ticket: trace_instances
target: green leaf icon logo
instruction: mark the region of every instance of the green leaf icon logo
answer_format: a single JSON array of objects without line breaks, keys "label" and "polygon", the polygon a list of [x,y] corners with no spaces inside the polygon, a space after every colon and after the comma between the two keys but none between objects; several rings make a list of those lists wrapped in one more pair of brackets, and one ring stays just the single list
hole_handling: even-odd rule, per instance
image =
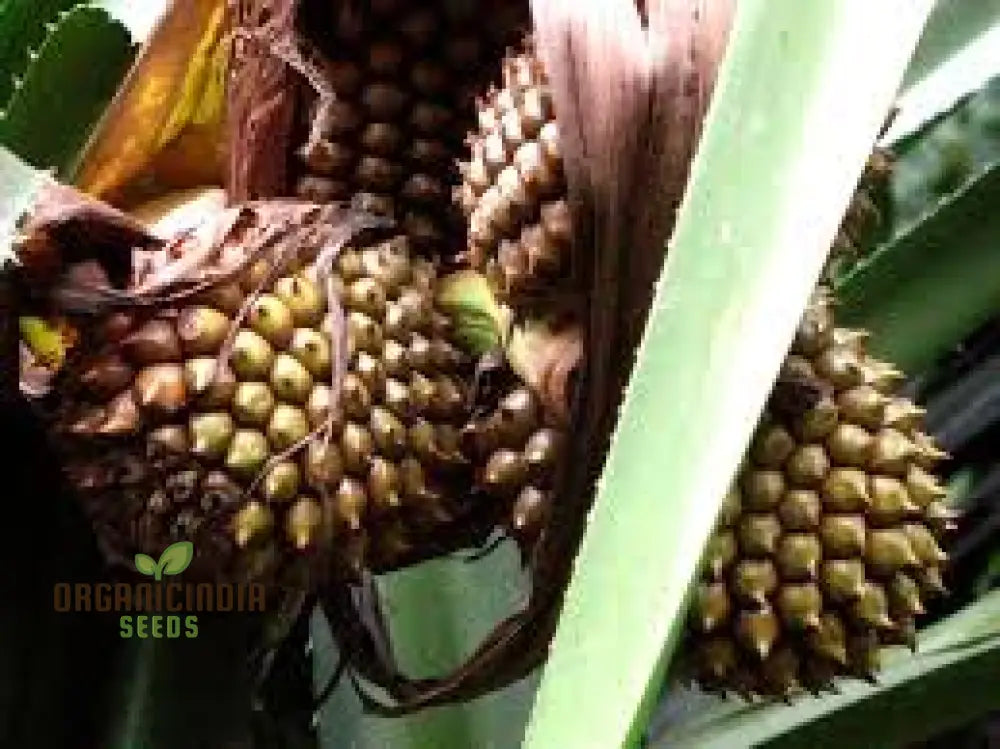
[{"label": "green leaf icon logo", "polygon": [[142,574],[151,576],[156,574],[157,570],[157,564],[152,558],[145,554],[139,553],[134,556],[135,568]]},{"label": "green leaf icon logo", "polygon": [[193,544],[189,541],[181,541],[168,546],[162,553],[159,560],[158,567],[161,574],[174,575],[181,574],[190,564],[194,556]]},{"label": "green leaf icon logo", "polygon": [[134,560],[136,568],[141,574],[153,576],[155,580],[160,581],[163,574],[176,575],[184,571],[191,563],[194,553],[193,544],[189,541],[180,541],[169,546],[161,553],[158,563],[146,554],[139,553],[135,555]]}]

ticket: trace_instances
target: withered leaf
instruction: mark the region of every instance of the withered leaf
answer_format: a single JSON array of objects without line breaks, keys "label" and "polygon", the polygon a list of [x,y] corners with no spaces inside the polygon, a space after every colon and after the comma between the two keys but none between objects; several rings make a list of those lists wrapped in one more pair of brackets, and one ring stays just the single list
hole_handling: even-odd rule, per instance
[{"label": "withered leaf", "polygon": [[84,152],[76,178],[76,185],[87,193],[107,199],[116,199],[127,185],[139,176],[147,176],[164,149],[169,148],[170,161],[157,164],[157,171],[173,187],[216,181],[220,177],[224,94],[220,75],[224,70],[229,47],[225,34],[226,0],[174,0],[149,38],[122,87],[105,113]]}]

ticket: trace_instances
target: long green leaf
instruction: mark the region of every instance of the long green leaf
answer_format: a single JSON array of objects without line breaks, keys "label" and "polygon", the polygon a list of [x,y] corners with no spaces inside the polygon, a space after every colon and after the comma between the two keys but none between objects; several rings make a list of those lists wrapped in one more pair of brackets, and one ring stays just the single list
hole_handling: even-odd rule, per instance
[{"label": "long green leaf", "polygon": [[921,633],[918,653],[914,656],[901,648],[886,653],[886,663],[877,685],[856,681],[842,683],[839,693],[818,698],[804,697],[790,707],[780,703],[748,705],[734,700],[704,704],[698,713],[686,716],[653,736],[652,747],[697,747],[701,749],[759,746],[777,749],[903,746],[957,725],[1000,706],[1000,692],[996,688],[996,676],[1000,671],[1000,591],[996,591]]},{"label": "long green leaf", "polygon": [[608,749],[636,743],[683,622],[686,596],[726,487],[731,480],[854,187],[932,5],[928,0],[804,4],[798,0],[748,0],[739,4],[733,34],[636,365],[541,685],[524,746],[533,749],[563,747]]},{"label": "long green leaf", "polygon": [[1000,198],[1000,160],[981,169],[958,191],[851,272],[838,287],[842,319],[847,324],[865,327],[872,332],[872,350],[911,372],[919,372],[996,312],[1000,298],[1000,214],[995,210]]},{"label": "long green leaf", "polygon": [[102,10],[88,7],[78,7],[61,17],[56,27],[47,38],[10,101],[0,125],[0,143],[39,168],[55,168],[65,173],[74,162],[90,130],[119,84],[132,57],[131,37],[126,29]]},{"label": "long green leaf", "polygon": [[[378,581],[397,658],[403,671],[414,677],[436,676],[459,665],[495,623],[519,605],[527,591],[514,544],[504,542],[494,553],[473,563],[454,558],[439,559],[381,577]],[[469,703],[437,708],[406,717],[388,719],[362,714],[360,704],[346,679],[320,713],[321,739],[324,749],[344,746],[349,739],[355,749],[428,749],[467,749],[472,746],[511,749],[520,741],[533,694],[534,680],[529,679]],[[317,684],[323,685],[337,656],[324,621],[315,620],[312,629],[317,656],[315,662]]]}]

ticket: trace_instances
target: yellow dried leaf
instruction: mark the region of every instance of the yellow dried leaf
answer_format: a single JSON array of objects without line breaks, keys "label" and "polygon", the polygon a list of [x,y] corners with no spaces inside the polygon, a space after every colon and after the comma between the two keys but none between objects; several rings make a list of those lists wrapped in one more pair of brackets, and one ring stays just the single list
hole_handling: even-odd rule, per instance
[{"label": "yellow dried leaf", "polygon": [[208,181],[220,182],[223,135],[225,73],[230,46],[225,34],[226,0],[174,0],[140,55],[90,141],[79,166],[75,183],[83,191],[108,201],[138,177],[152,171],[167,187],[190,186]]}]

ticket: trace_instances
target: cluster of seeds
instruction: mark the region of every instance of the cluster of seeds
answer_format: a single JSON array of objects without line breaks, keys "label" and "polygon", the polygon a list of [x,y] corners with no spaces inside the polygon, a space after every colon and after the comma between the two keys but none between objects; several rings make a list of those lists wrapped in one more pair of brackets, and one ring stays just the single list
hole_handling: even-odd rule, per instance
[{"label": "cluster of seeds", "polygon": [[[142,436],[161,478],[141,504],[151,518],[170,516],[166,536],[179,534],[197,518],[225,509],[236,545],[244,547],[271,540],[277,530],[286,545],[302,551],[339,534],[349,537],[352,554],[391,557],[409,534],[450,519],[448,482],[459,481],[470,466],[460,450],[461,430],[468,416],[468,357],[451,343],[451,321],[434,306],[435,270],[430,262],[410,258],[407,240],[401,236],[381,244],[342,251],[326,284],[308,267],[279,278],[257,295],[267,263],[252,265],[239,283],[217,285],[184,308],[162,311],[143,321],[119,313],[106,319],[97,349],[79,367],[82,392],[61,424],[66,433],[89,437]],[[95,480],[92,468],[77,484],[93,491],[108,487],[114,474]],[[336,373],[340,351],[347,360],[343,372]],[[327,304],[331,292],[339,304]]]},{"label": "cluster of seeds", "polygon": [[[489,79],[500,51],[526,23],[526,4],[494,0],[485,4],[434,2],[416,4],[394,0],[374,0],[364,8],[330,3],[327,15],[312,20],[327,54],[321,74],[328,89],[301,110],[307,117],[305,142],[297,152],[304,170],[295,188],[298,196],[316,201],[347,200],[362,192],[371,196],[370,204],[384,214],[396,217],[418,251],[436,255],[451,249],[462,233],[460,221],[448,199],[457,177],[455,161],[461,153],[463,141],[474,120],[473,102],[478,81]],[[492,20],[489,24],[480,23],[484,14]]]},{"label": "cluster of seeds", "polygon": [[938,543],[950,520],[942,499],[945,493],[928,471],[945,456],[919,428],[923,411],[906,398],[891,394],[902,375],[894,368],[867,355],[863,332],[834,327],[828,297],[820,295],[805,314],[785,369],[788,374],[820,382],[828,393],[800,417],[787,419],[770,412],[759,425],[745,465],[724,504],[718,529],[711,540],[692,612],[691,635],[697,656],[699,680],[711,689],[786,696],[801,688],[822,690],[838,675],[873,676],[881,644],[914,642],[914,618],[923,612],[925,599],[943,591],[941,569],[946,557]]},{"label": "cluster of seeds", "polygon": [[503,87],[491,89],[478,103],[479,130],[470,137],[471,155],[462,165],[463,183],[455,195],[468,222],[468,259],[473,266],[484,270],[499,293],[509,296],[548,287],[565,273],[572,228],[563,173],[558,129],[548,85],[540,60],[532,52],[530,41],[525,43],[526,51],[508,54],[503,61]]},{"label": "cluster of seeds", "polygon": [[547,517],[556,469],[563,449],[564,432],[556,425],[546,423],[542,406],[530,390],[519,385],[508,392],[493,410],[469,420],[462,432],[463,447],[476,463],[476,482],[486,493],[509,504],[510,510],[506,523],[507,531],[525,545],[537,539]]}]

